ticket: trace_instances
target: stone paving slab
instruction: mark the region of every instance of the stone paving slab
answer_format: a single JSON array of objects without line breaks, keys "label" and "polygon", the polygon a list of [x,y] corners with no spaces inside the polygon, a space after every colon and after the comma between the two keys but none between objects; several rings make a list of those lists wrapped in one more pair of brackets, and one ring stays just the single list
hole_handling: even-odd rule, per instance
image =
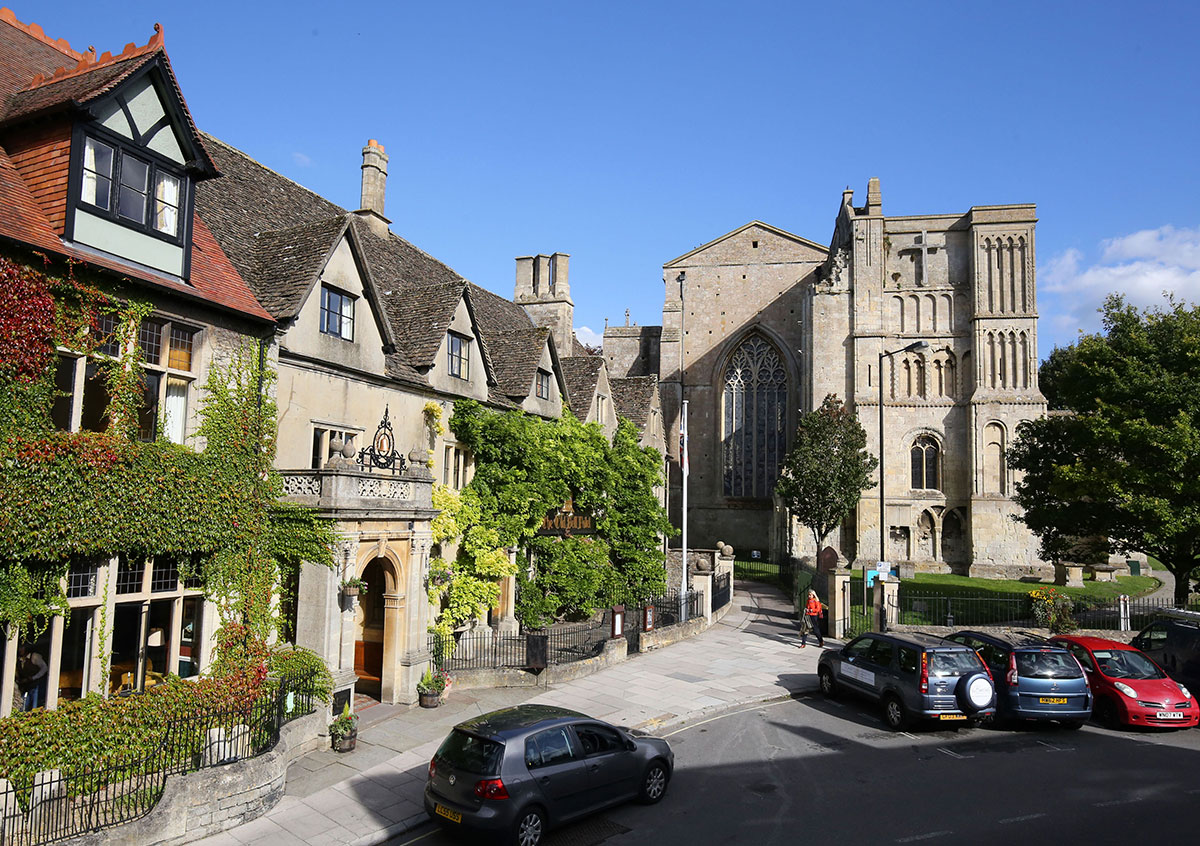
[{"label": "stone paving slab", "polygon": [[341,755],[326,749],[311,753],[288,767],[285,798],[264,817],[200,842],[207,846],[338,846],[375,846],[426,822],[422,799],[428,762],[446,733],[462,720],[500,708],[530,702],[561,705],[627,727],[662,733],[736,706],[750,705],[816,689],[815,669],[821,650],[814,646],[800,650],[798,628],[788,599],[776,588],[752,582],[737,582],[734,605],[722,620],[698,635],[578,679],[546,687],[451,691],[448,703],[434,710],[375,705],[362,717],[357,750]]}]

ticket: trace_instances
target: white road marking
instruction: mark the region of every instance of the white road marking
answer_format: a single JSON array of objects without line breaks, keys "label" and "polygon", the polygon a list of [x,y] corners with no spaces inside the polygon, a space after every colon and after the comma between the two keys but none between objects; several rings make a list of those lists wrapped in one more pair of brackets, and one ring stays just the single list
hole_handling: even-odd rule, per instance
[{"label": "white road marking", "polygon": [[937,831],[918,835],[914,835],[902,838],[897,838],[896,842],[900,843],[917,842],[951,834],[954,832],[946,830],[947,831]]},{"label": "white road marking", "polygon": [[908,738],[915,740],[919,738],[917,736],[906,731],[898,732]]},{"label": "white road marking", "polygon": [[726,713],[695,723],[679,728],[660,737],[668,738],[681,732],[725,718],[753,711],[763,710],[763,709],[793,702],[793,698],[790,697],[776,701],[764,703],[736,711]]},{"label": "white road marking", "polygon": [[398,846],[409,846],[409,844],[413,844],[432,836],[437,833],[440,829],[436,829],[427,833],[397,845]]},{"label": "white road marking", "polygon": [[1007,824],[1026,821],[1041,818],[1048,815],[1044,813],[1035,813],[1020,816],[1002,819],[997,822],[1000,824]]},{"label": "white road marking", "polygon": [[1192,790],[1187,790],[1186,793],[1191,794],[1200,794],[1200,789],[1190,789]]},{"label": "white road marking", "polygon": [[1052,751],[1056,752],[1064,750],[1060,748],[1044,741],[1040,740],[1036,742]]},{"label": "white road marking", "polygon": [[1142,800],[1138,797],[1132,797],[1130,798],[1117,799],[1093,803],[1093,807],[1105,807],[1136,803]]},{"label": "white road marking", "polygon": [[940,751],[952,757],[960,760],[975,757],[973,756],[964,756],[954,752],[948,748],[942,747],[938,747],[939,751]]}]

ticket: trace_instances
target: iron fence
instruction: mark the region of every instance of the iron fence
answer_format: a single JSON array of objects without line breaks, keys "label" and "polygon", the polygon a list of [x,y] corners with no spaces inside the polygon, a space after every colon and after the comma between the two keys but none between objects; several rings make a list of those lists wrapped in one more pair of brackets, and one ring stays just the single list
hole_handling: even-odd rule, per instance
[{"label": "iron fence", "polygon": [[954,627],[990,625],[1034,625],[1029,597],[1024,594],[972,594],[958,593],[951,595],[903,590],[903,582],[899,597],[898,623],[908,625],[950,626]]},{"label": "iron fence", "polygon": [[485,629],[467,631],[448,636],[432,632],[429,637],[429,652],[438,666],[449,671],[516,667],[526,667],[526,652],[527,638],[525,634],[503,634]]},{"label": "iron fence", "polygon": [[0,778],[0,846],[38,846],[56,842],[136,820],[152,811],[162,795],[168,777],[257,756],[276,746],[283,725],[314,710],[313,678],[308,674],[283,677],[270,695],[239,705],[218,709],[163,715],[161,740],[151,753],[126,761],[104,761],[92,766],[45,770],[23,778],[15,773],[11,781]]},{"label": "iron fence", "polygon": [[729,572],[717,574],[714,580],[714,585],[712,607],[713,611],[724,607],[730,603],[732,599],[732,581]]}]

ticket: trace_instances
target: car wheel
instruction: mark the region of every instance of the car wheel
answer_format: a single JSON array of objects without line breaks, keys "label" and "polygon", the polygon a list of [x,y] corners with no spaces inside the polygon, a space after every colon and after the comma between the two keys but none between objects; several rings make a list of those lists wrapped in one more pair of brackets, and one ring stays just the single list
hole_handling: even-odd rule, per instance
[{"label": "car wheel", "polygon": [[513,829],[513,833],[509,842],[514,846],[539,846],[543,838],[546,828],[546,820],[544,812],[538,807],[530,807],[523,810],[518,817]]},{"label": "car wheel", "polygon": [[654,804],[660,801],[666,793],[669,780],[669,775],[666,765],[660,760],[654,760],[647,768],[642,779],[638,800],[642,804]]},{"label": "car wheel", "polygon": [[821,667],[818,672],[820,688],[823,694],[827,697],[831,698],[837,696],[839,691],[837,683],[834,678],[831,670],[826,667]]},{"label": "car wheel", "polygon": [[883,700],[883,714],[886,725],[894,731],[902,731],[908,726],[908,713],[903,703],[895,694],[889,694]]},{"label": "car wheel", "polygon": [[1093,714],[1097,721],[1107,729],[1115,731],[1121,729],[1121,724],[1119,714],[1115,705],[1107,699],[1100,699],[1095,703]]},{"label": "car wheel", "polygon": [[1067,720],[1060,723],[1062,729],[1071,731],[1078,730],[1083,726],[1083,722],[1079,720]]}]

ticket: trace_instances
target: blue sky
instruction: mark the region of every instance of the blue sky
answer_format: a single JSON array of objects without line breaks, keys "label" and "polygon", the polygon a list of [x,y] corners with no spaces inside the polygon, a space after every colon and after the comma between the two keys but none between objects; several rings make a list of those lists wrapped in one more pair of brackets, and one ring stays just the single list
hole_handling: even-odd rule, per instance
[{"label": "blue sky", "polygon": [[348,208],[357,208],[362,145],[376,137],[390,154],[387,211],[395,231],[488,289],[511,297],[515,255],[568,251],[577,326],[600,332],[606,319],[656,325],[661,320],[663,263],[755,218],[826,244],[843,187],[851,186],[862,203],[868,178],[880,176],[887,214],[950,213],[980,204],[1038,203],[1039,353],[1099,327],[1095,311],[1107,293],[1121,290],[1137,305],[1161,304],[1164,289],[1187,301],[1200,300],[1200,61],[1195,46],[1200,4],[1076,2],[940,3],[491,2],[425,3],[97,3],[8,1],[19,20],[38,23],[77,49],[113,50],[149,40],[155,20],[164,24],[168,51],[197,124],[272,168]]}]

